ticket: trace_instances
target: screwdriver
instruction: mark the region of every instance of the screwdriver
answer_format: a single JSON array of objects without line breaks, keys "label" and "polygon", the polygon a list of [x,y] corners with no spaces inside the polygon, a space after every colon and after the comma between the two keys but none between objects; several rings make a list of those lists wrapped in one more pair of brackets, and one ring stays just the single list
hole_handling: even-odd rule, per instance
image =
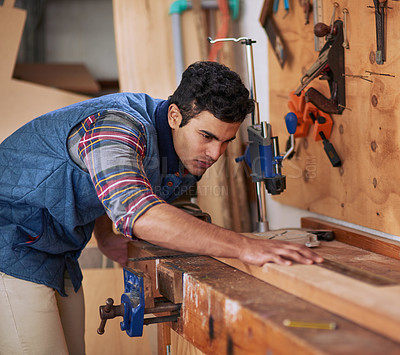
[{"label": "screwdriver", "polygon": [[333,167],[339,167],[342,165],[341,160],[336,151],[334,147],[329,141],[326,137],[324,133],[322,131],[318,133],[321,137],[323,141],[324,147],[324,149]]},{"label": "screwdriver", "polygon": [[[341,161],[334,147],[329,141],[326,137],[323,131],[319,131],[318,133],[321,138],[322,138],[324,146],[324,149],[333,167],[340,167],[341,165]],[[316,118],[312,111],[309,115],[313,122],[318,122],[319,124],[323,124],[327,121],[326,120],[323,116],[320,116]]]}]

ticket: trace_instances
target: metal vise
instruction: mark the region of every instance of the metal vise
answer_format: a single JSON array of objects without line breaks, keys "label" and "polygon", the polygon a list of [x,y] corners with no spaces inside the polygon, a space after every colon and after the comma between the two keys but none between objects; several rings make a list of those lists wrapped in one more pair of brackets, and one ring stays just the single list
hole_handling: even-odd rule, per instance
[{"label": "metal vise", "polygon": [[[121,297],[121,304],[114,307],[114,301],[111,297],[106,300],[106,304],[99,307],[101,322],[99,327],[97,333],[101,335],[105,333],[105,326],[108,319],[112,319],[120,316],[124,318],[120,324],[121,330],[126,332],[130,337],[140,337],[143,333],[143,325],[146,325],[165,322],[176,322],[180,314],[180,310],[181,304],[173,304],[163,297],[158,297],[150,300],[155,303],[149,307],[145,308],[145,291],[147,287],[145,284],[145,276],[142,272],[128,268],[123,269],[125,290]],[[155,314],[163,312],[171,312],[171,315],[149,318],[144,318],[144,314]]]}]

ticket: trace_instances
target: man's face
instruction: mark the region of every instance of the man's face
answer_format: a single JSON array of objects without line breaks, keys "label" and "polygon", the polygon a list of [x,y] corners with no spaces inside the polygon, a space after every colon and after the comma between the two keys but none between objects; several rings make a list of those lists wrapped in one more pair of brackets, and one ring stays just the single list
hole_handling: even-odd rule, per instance
[{"label": "man's face", "polygon": [[168,112],[168,121],[171,128],[174,146],[176,153],[188,171],[194,175],[202,175],[225,151],[230,141],[234,140],[241,123],[227,123],[220,120],[207,111],[203,111],[198,115],[190,120],[184,127],[179,127],[182,120],[182,117],[179,108],[174,104],[170,104]]}]

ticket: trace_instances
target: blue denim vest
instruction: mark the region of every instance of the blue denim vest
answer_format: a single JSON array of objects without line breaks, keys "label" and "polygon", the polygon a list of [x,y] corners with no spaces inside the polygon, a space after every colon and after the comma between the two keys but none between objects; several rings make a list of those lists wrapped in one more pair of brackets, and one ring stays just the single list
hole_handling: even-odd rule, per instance
[{"label": "blue denim vest", "polygon": [[18,278],[46,285],[57,290],[61,295],[65,295],[64,284],[64,274],[67,269],[76,292],[81,285],[82,275],[78,261],[79,255],[91,237],[95,219],[104,214],[104,209],[98,198],[89,174],[81,169],[73,162],[68,153],[67,142],[69,134],[73,127],[88,116],[105,113],[110,110],[123,112],[142,123],[146,132],[146,156],[144,160],[145,171],[154,190],[160,197],[170,203],[198,180],[192,174],[182,178],[172,173],[161,174],[158,135],[170,135],[170,132],[156,131],[156,119],[166,118],[167,101],[154,99],[144,94],[120,93],[95,98],[48,113],[33,120],[19,129],[0,144],[0,271]]}]

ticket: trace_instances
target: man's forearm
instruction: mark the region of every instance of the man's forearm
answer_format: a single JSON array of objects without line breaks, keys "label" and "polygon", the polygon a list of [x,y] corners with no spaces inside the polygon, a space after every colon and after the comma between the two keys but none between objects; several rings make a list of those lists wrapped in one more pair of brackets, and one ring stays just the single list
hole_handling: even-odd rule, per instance
[{"label": "man's forearm", "polygon": [[106,214],[96,219],[95,225],[93,233],[97,242],[98,247],[101,252],[112,260],[124,265],[128,262],[128,244],[130,240],[129,238],[119,233],[115,233],[112,226],[112,222]]},{"label": "man's forearm", "polygon": [[211,256],[220,257],[231,257],[238,258],[245,242],[245,237],[239,234],[206,222],[196,218],[181,210],[168,204],[161,204],[153,207],[137,220],[133,228],[135,236],[149,242],[166,248],[188,252],[201,254],[206,253]]},{"label": "man's forearm", "polygon": [[286,265],[291,265],[293,261],[305,264],[310,264],[323,261],[323,259],[303,245],[275,240],[268,240],[254,239],[200,220],[168,204],[154,206],[141,216],[140,216],[132,228],[137,237],[160,246],[191,253],[204,254],[217,257],[237,258],[249,264],[260,265],[270,262]]}]

